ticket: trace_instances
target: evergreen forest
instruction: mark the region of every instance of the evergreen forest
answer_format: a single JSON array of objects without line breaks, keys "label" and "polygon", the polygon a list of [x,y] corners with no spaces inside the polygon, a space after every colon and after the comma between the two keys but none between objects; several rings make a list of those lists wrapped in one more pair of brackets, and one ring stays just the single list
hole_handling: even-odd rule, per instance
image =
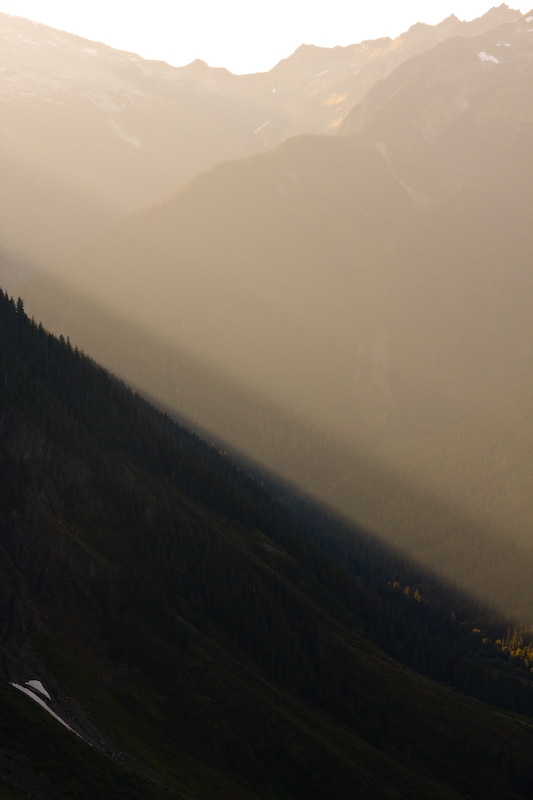
[{"label": "evergreen forest", "polygon": [[[533,631],[519,628],[399,555],[367,532],[233,460],[142,398],[63,337],[56,338],[25,314],[23,300],[0,294],[0,645],[2,669],[0,731],[0,796],[8,798],[284,798],[531,798],[533,783]],[[51,707],[78,735],[68,731],[13,686],[39,679],[51,695]]]}]

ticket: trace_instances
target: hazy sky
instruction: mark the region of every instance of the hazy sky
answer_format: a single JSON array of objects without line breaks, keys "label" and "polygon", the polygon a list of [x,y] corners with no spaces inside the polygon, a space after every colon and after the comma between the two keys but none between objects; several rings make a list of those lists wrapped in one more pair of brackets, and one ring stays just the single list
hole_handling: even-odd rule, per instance
[{"label": "hazy sky", "polygon": [[461,19],[470,20],[483,14],[492,6],[488,0],[409,0],[369,4],[351,0],[207,0],[59,0],[0,0],[0,11],[25,17],[105,43],[119,49],[131,50],[146,58],[162,59],[178,67],[200,57],[212,66],[224,66],[236,73],[266,71],[281,59],[287,57],[303,42],[326,46],[344,45],[385,36],[395,37],[417,21],[435,24],[453,13]]}]

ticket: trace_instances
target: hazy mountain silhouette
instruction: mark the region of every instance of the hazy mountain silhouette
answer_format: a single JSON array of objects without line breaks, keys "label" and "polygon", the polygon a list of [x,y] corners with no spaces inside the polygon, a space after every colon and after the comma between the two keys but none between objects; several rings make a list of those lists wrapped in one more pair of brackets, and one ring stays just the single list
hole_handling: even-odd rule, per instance
[{"label": "hazy mountain silhouette", "polygon": [[13,280],[18,272],[53,263],[125,215],[175,189],[198,172],[220,161],[264,150],[295,134],[331,132],[369,88],[404,60],[449,36],[469,36],[517,15],[503,5],[470,24],[451,18],[436,26],[416,26],[401,37],[330,49],[304,46],[267,73],[237,77],[223,69],[212,69],[199,59],[185,67],[175,68],[15,17],[2,14],[0,36],[3,64],[0,110],[2,116],[0,218],[5,280]]},{"label": "hazy mountain silhouette", "polygon": [[[30,309],[173,410],[272,469],[388,537],[431,566],[437,561],[446,574],[524,619],[531,615],[533,598],[523,566],[532,559],[527,531],[531,521],[530,459],[520,461],[510,514],[508,480],[490,464],[506,463],[505,436],[511,417],[515,437],[531,440],[527,403],[531,357],[531,174],[531,35],[527,16],[470,38],[452,38],[409,60],[374,88],[346,120],[341,137],[298,137],[263,155],[220,165],[187,184],[173,196],[135,215],[65,266],[62,277],[84,301],[65,300],[57,286],[49,293],[41,283],[26,289]],[[324,472],[312,468],[312,486],[294,458],[279,455],[287,444],[273,445],[268,435],[245,437],[235,420],[246,415],[235,401],[220,413],[218,391],[206,391],[201,402],[194,392],[180,391],[180,369],[170,356],[155,355],[154,343],[129,349],[111,321],[115,314],[146,336],[174,347],[242,388],[233,395],[260,397],[285,421],[298,418],[305,429],[320,430],[319,439],[355,447],[355,459],[340,476],[336,457],[313,456]],[[255,428],[265,425],[262,406],[245,401]],[[507,550],[510,564],[499,570],[502,531],[514,545]],[[485,434],[467,420],[491,420]],[[433,450],[434,442],[449,442],[444,454]],[[90,313],[82,305],[91,298],[95,305]]]},{"label": "hazy mountain silhouette", "polygon": [[[41,283],[25,289],[29,309],[196,426],[340,508],[433,566],[435,557],[446,575],[526,619],[533,603],[523,566],[532,559],[526,534],[532,512],[529,492],[516,488],[508,515],[509,490],[501,488],[504,475],[487,466],[503,458],[504,434],[518,392],[525,398],[531,357],[530,323],[532,230],[529,223],[531,106],[530,32],[526,17],[472,38],[453,38],[406,62],[373,89],[347,119],[341,137],[299,137],[262,156],[222,164],[185,185],[177,194],[135,215],[66,265],[61,276],[84,301],[65,300],[57,286],[49,293]],[[329,441],[327,460],[318,451],[310,459],[323,466],[302,471],[295,456],[280,455],[288,443],[274,445],[269,434],[245,435],[235,419],[249,416],[248,432],[277,426],[265,421],[264,402],[287,431],[297,417],[304,429],[321,431],[317,441]],[[178,350],[237,387],[221,394],[248,399],[221,403],[220,380],[203,392],[179,388],[184,366],[153,341]],[[502,525],[520,553],[501,571],[498,538]],[[518,401],[523,416],[512,418],[516,435],[530,440],[527,401]],[[491,421],[491,437],[460,422],[471,417]],[[331,454],[334,442],[355,448],[355,463]],[[531,465],[526,458],[514,467],[521,473],[515,486],[527,487]],[[145,344],[130,348],[123,332],[133,325]],[[432,449],[437,441],[455,442],[441,455]],[[114,314],[125,320],[126,328],[114,328]],[[486,498],[503,497],[499,510]],[[475,470],[470,452],[479,452]]]}]

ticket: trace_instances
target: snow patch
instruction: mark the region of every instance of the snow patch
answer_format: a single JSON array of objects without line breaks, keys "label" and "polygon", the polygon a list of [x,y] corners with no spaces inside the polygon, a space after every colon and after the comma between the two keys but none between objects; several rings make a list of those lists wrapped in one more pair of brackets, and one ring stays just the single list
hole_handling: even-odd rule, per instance
[{"label": "snow patch", "polygon": [[318,77],[322,75],[326,74],[330,71],[329,70],[325,70],[316,74],[314,77]]},{"label": "snow patch", "polygon": [[76,735],[82,738],[79,734],[50,708],[35,692],[28,688],[15,683],[10,683],[13,687],[23,692],[36,702],[65,727]]},{"label": "snow patch", "polygon": [[98,50],[91,48],[82,48],[85,50],[83,51],[92,55],[98,55]]},{"label": "snow patch", "polygon": [[31,680],[26,682],[26,685],[40,693],[42,695],[51,700],[51,696],[40,681],[36,680]]},{"label": "snow patch", "polygon": [[528,22],[528,23],[533,21],[533,16],[529,16],[526,18],[526,22]]},{"label": "snow patch", "polygon": [[136,137],[127,133],[119,124],[112,120],[111,127],[113,133],[131,145],[137,147],[141,147],[142,145],[141,141]]},{"label": "snow patch", "polygon": [[483,61],[488,62],[499,63],[499,60],[495,57],[488,54],[484,51],[480,51],[482,52],[478,53],[478,58]]}]

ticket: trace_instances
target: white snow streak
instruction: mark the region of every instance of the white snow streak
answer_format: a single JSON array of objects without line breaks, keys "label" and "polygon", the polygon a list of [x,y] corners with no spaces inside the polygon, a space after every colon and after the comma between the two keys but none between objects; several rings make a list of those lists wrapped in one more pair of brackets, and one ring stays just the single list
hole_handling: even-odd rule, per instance
[{"label": "white snow streak", "polygon": [[428,198],[426,195],[415,190],[407,184],[398,176],[391,163],[387,146],[381,141],[376,140],[375,143],[376,148],[384,160],[391,173],[411,199],[414,202],[418,204],[424,204],[428,202]]},{"label": "white snow streak", "polygon": [[484,51],[480,51],[482,52],[478,53],[478,58],[483,61],[497,63],[499,63],[499,61],[496,57],[489,55]]},{"label": "white snow streak", "polygon": [[46,697],[51,701],[51,696],[40,681],[36,680],[31,680],[26,682],[26,685],[33,689],[34,689],[42,695]]},{"label": "white snow streak", "polygon": [[257,128],[254,132],[254,135],[258,133],[261,130],[267,125],[269,124],[270,120],[268,120]]},{"label": "white snow streak", "polygon": [[127,133],[119,124],[112,120],[111,125],[112,131],[119,137],[131,145],[139,148],[143,145],[140,140],[136,137]]},{"label": "white snow streak", "polygon": [[79,734],[51,709],[49,707],[44,701],[31,690],[25,687],[15,683],[10,683],[13,687],[23,692],[36,702],[58,721],[64,726],[72,732],[79,736]]}]

